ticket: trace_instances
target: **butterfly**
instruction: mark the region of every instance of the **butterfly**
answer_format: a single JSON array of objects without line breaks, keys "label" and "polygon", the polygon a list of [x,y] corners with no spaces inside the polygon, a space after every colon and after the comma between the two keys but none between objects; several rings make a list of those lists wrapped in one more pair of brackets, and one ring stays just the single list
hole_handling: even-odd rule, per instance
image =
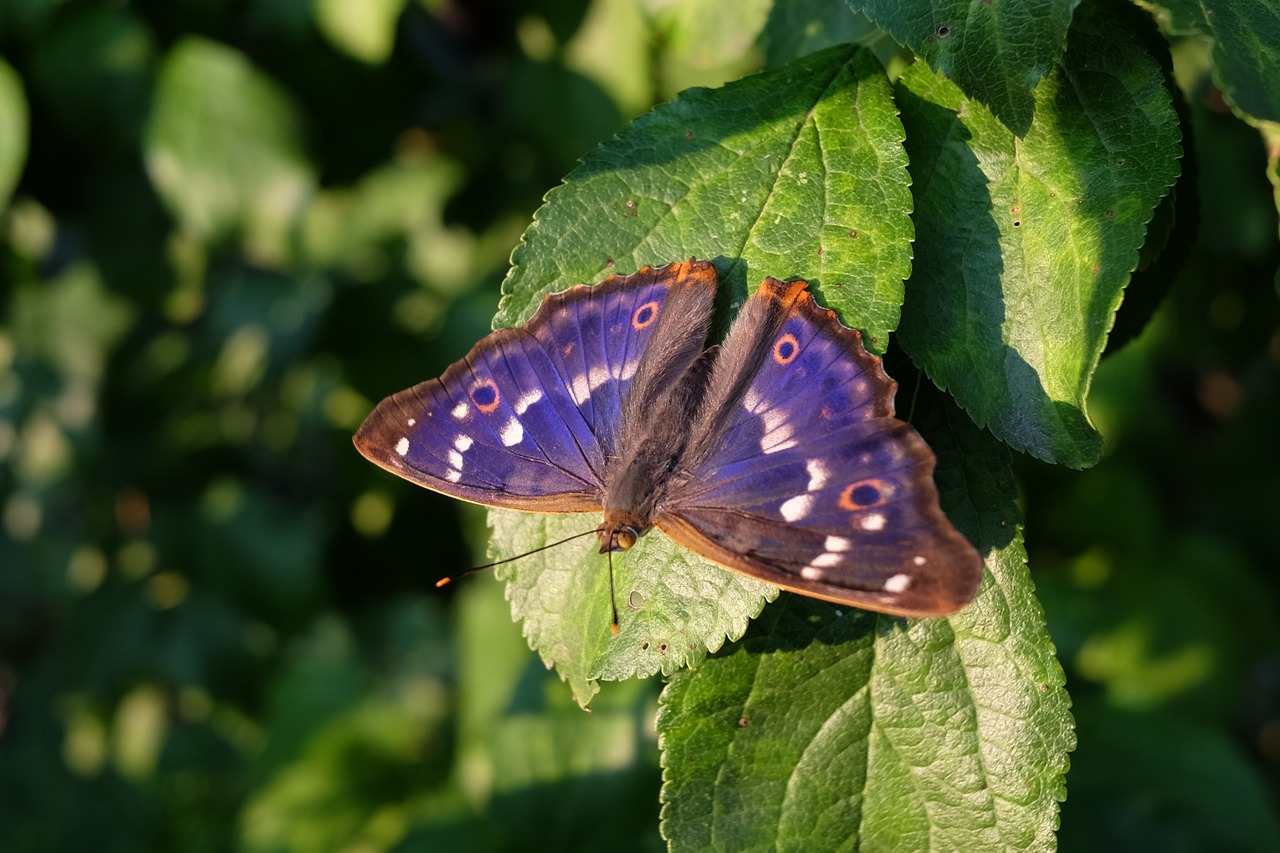
[{"label": "butterfly", "polygon": [[362,455],[391,472],[440,493],[483,505],[546,513],[604,513],[596,532],[601,553],[629,550],[652,526],[703,557],[790,591],[855,607],[901,616],[938,616],[954,612],[971,600],[981,579],[984,561],[941,511],[932,475],[936,456],[914,429],[893,416],[894,383],[860,337],[814,301],[805,282],[767,278],[745,303],[721,345],[707,347],[717,280],[713,264],[692,259],[548,295],[526,326],[495,330],[440,376],[389,396],[375,407],[353,438]]}]

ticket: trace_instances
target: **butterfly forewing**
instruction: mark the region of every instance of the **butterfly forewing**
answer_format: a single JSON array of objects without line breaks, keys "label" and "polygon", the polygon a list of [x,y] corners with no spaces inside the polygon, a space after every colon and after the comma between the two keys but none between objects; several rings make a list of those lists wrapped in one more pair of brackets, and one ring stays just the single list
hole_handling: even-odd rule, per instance
[{"label": "butterfly forewing", "polygon": [[623,404],[636,384],[639,396],[652,396],[656,363],[681,373],[703,348],[714,293],[715,273],[712,264],[692,260],[655,270],[645,267],[632,276],[612,276],[595,286],[578,286],[547,298],[525,328],[499,330],[479,341],[466,357],[450,366],[442,376],[393,395],[376,407],[354,437],[357,448],[370,460],[399,475],[437,491],[484,505],[548,512],[600,511],[609,458],[615,457]]},{"label": "butterfly forewing", "polygon": [[668,365],[679,375],[703,349],[714,295],[715,271],[710,262],[688,261],[654,270],[647,267],[628,277],[611,276],[592,288],[577,288],[549,297],[527,327],[551,357],[569,398],[577,408],[607,456],[614,456],[618,452],[621,431],[625,428],[623,405],[635,388],[641,397],[652,394],[652,382],[644,381],[656,364]]},{"label": "butterfly forewing", "polygon": [[604,454],[578,411],[567,398],[558,373],[538,342],[523,329],[498,330],[477,344],[466,358],[449,367],[443,375],[386,398],[369,416],[354,439],[364,456],[393,472],[445,494],[488,505],[545,511],[590,511],[600,508],[600,472],[604,466]]}]

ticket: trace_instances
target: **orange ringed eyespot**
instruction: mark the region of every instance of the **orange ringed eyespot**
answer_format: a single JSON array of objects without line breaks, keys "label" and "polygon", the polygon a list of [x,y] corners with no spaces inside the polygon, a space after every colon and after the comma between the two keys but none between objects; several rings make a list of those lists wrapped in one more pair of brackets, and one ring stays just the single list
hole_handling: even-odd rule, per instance
[{"label": "orange ringed eyespot", "polygon": [[776,342],[773,351],[773,358],[779,364],[784,366],[790,364],[798,355],[800,349],[797,340],[794,335],[790,333],[786,333]]},{"label": "orange ringed eyespot", "polygon": [[500,402],[500,394],[495,382],[491,379],[485,379],[472,389],[470,396],[479,411],[485,414],[490,414],[496,410]]},{"label": "orange ringed eyespot", "polygon": [[849,484],[841,493],[838,500],[838,505],[843,509],[850,511],[857,511],[876,506],[883,501],[885,486],[879,479],[868,479]]},{"label": "orange ringed eyespot", "polygon": [[633,328],[640,330],[648,327],[656,320],[660,306],[657,301],[650,301],[637,308],[633,315],[632,322]]}]

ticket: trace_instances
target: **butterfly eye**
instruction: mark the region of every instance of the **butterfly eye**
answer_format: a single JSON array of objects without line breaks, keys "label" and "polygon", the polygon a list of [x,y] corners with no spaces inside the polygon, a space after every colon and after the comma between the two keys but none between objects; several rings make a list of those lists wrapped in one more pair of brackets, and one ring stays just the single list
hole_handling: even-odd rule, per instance
[{"label": "butterfly eye", "polygon": [[628,527],[624,527],[615,534],[616,544],[623,551],[628,550],[636,544],[638,536],[635,530]]}]

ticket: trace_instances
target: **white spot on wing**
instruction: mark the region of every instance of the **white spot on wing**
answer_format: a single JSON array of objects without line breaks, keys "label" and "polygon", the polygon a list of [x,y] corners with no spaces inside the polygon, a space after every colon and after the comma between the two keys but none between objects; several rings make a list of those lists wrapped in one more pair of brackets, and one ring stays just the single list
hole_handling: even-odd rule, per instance
[{"label": "white spot on wing", "polygon": [[524,435],[524,431],[522,426],[518,420],[512,418],[502,427],[499,435],[504,446],[510,447],[520,443],[523,439]]},{"label": "white spot on wing", "polygon": [[918,555],[913,558],[913,564],[917,566],[921,566],[925,564],[928,560],[922,555]]},{"label": "white spot on wing", "polygon": [[462,454],[456,451],[452,450],[448,452],[449,463],[455,468],[461,470],[463,467],[464,462]]},{"label": "white spot on wing", "polygon": [[810,477],[807,487],[809,491],[815,491],[822,488],[828,482],[830,474],[829,469],[824,461],[816,458],[806,461],[806,468]]},{"label": "white spot on wing", "polygon": [[452,416],[458,420],[462,420],[466,418],[468,413],[468,405],[464,402],[459,402],[452,410]]},{"label": "white spot on wing", "polygon": [[809,565],[801,568],[801,574],[803,578],[810,580],[819,580],[823,575],[821,569]]},{"label": "white spot on wing", "polygon": [[886,519],[884,515],[880,513],[871,513],[862,518],[860,525],[864,530],[873,531],[878,531],[883,529],[886,523]]},{"label": "white spot on wing", "polygon": [[634,375],[638,367],[639,357],[632,357],[623,364],[615,377],[625,381],[630,380]]},{"label": "white spot on wing", "polygon": [[808,567],[817,568],[825,568],[839,565],[842,561],[842,555],[838,553],[826,552],[813,558],[808,565]]},{"label": "white spot on wing", "polygon": [[585,374],[580,374],[572,378],[569,388],[576,404],[580,406],[590,397],[590,388],[588,376]]},{"label": "white spot on wing", "polygon": [[399,456],[404,457],[408,452],[410,445],[409,439],[406,437],[401,437],[395,447],[395,451]]},{"label": "white spot on wing", "polygon": [[407,426],[411,427],[415,426],[417,422],[415,418],[407,418]]},{"label": "white spot on wing", "polygon": [[761,417],[764,423],[764,434],[760,441],[760,449],[766,454],[776,452],[796,446],[797,442],[793,438],[793,428],[786,423],[786,412],[775,409],[766,411]]},{"label": "white spot on wing", "polygon": [[519,415],[523,415],[530,406],[540,401],[544,397],[540,389],[533,389],[520,396],[513,407],[514,411]]},{"label": "white spot on wing", "polygon": [[461,434],[457,436],[454,442],[454,447],[458,452],[463,453],[470,449],[473,444],[473,440],[469,435]]},{"label": "white spot on wing", "polygon": [[452,483],[456,483],[460,481],[462,475],[460,471],[451,469],[447,471],[446,470],[445,479]]},{"label": "white spot on wing", "polygon": [[761,401],[760,395],[752,388],[748,388],[743,397],[743,408],[747,411],[754,412]]},{"label": "white spot on wing", "polygon": [[911,577],[904,573],[899,573],[886,580],[883,587],[886,592],[893,593],[900,593],[906,590],[911,584]]},{"label": "white spot on wing", "polygon": [[834,536],[828,536],[825,541],[824,548],[829,552],[846,552],[852,549],[853,544],[852,540],[844,537]]},{"label": "white spot on wing", "polygon": [[793,497],[782,503],[780,507],[781,514],[787,521],[792,522],[802,519],[807,516],[814,500],[811,495],[806,494]]},{"label": "white spot on wing", "polygon": [[792,438],[790,427],[785,426],[762,438],[760,444],[762,452],[768,454],[777,452],[797,446],[798,442]]}]

